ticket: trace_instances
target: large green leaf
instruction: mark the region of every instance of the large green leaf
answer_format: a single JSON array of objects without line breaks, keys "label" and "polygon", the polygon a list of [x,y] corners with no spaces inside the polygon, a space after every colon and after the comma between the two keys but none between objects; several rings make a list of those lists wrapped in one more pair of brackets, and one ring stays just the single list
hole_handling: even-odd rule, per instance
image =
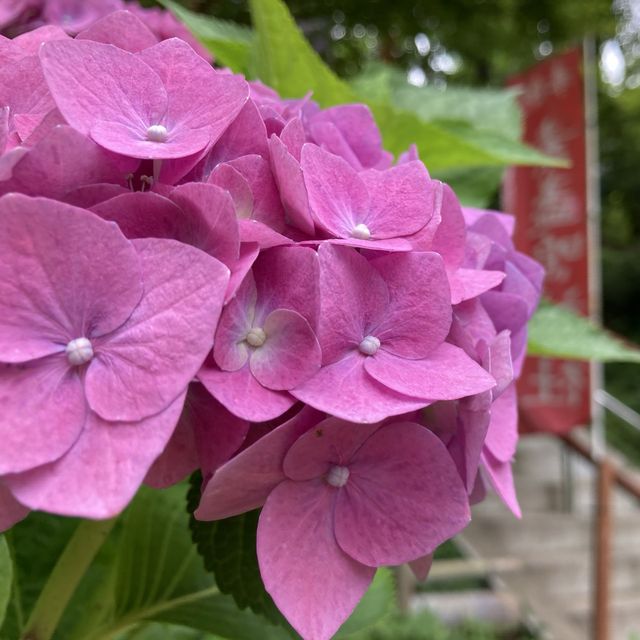
[{"label": "large green leaf", "polygon": [[586,319],[561,306],[544,303],[535,314],[529,324],[528,354],[566,359],[591,360],[606,362],[640,362],[640,350],[637,346],[626,344],[616,337]]},{"label": "large green leaf", "polygon": [[10,598],[13,578],[13,568],[12,561],[8,546],[5,537],[0,534],[0,627],[2,627],[8,603]]},{"label": "large green leaf", "polygon": [[[383,92],[375,94],[374,98],[363,96],[372,110],[382,132],[385,147],[396,155],[402,152],[412,143],[417,144],[422,158],[431,171],[451,168],[487,166],[505,166],[511,164],[530,164],[558,166],[563,162],[548,157],[520,143],[486,130],[479,131],[465,123],[439,123],[426,121],[422,114],[393,104]],[[255,32],[255,59],[254,69],[262,81],[276,89],[283,97],[302,97],[312,90],[314,99],[322,106],[363,101],[354,89],[334,74],[305,39],[282,0],[249,0]]]},{"label": "large green leaf", "polygon": [[235,23],[192,12],[173,0],[157,0],[164,6],[175,14],[193,34],[213,55],[217,62],[239,73],[249,73],[253,36],[251,30]]}]

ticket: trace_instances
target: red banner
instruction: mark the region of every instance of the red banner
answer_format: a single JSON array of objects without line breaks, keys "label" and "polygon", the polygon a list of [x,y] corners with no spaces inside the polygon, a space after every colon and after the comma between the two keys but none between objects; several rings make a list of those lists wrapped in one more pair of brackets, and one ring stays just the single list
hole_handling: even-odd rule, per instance
[{"label": "red banner", "polygon": [[[503,188],[503,209],[516,215],[515,243],[518,249],[532,256],[546,267],[544,296],[585,315],[589,313],[588,272],[586,153],[584,93],[581,48],[545,60],[526,72],[511,79],[508,84],[523,91],[519,97],[524,119],[524,141],[547,154],[568,159],[572,165],[570,169],[516,167],[507,172]],[[568,432],[574,425],[587,424],[590,419],[590,389],[589,366],[585,363],[529,357],[526,361],[519,387],[520,406],[538,429],[560,433]]]}]

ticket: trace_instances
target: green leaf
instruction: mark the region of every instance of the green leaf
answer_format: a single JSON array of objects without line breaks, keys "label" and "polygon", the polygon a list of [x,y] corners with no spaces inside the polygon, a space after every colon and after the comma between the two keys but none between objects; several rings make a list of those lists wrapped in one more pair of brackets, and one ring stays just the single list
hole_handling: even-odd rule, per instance
[{"label": "green leaf", "polygon": [[[498,133],[487,130],[477,130],[466,123],[427,122],[421,114],[391,103],[391,92],[382,91],[377,93],[370,92],[364,99],[372,110],[382,133],[385,148],[397,155],[416,142],[422,159],[431,171],[465,167],[505,166],[511,164],[531,164],[551,166],[564,166],[563,162],[548,157],[516,141],[501,137]],[[275,89],[284,97],[299,98],[312,91],[314,100],[324,107],[342,103],[359,102],[363,100],[351,86],[335,75],[308,43],[282,0],[249,0],[255,32],[254,69],[261,80]]]},{"label": "green leaf", "polygon": [[228,67],[235,72],[246,74],[249,70],[253,41],[253,35],[250,29],[228,21],[222,20],[192,12],[173,0],[158,0],[164,7],[172,11],[185,25],[192,33],[213,55],[216,62]]},{"label": "green leaf", "polygon": [[528,354],[565,359],[590,360],[605,362],[640,362],[640,348],[634,345],[629,345],[585,318],[561,306],[544,303],[535,314],[529,324]]},{"label": "green leaf", "polygon": [[8,545],[4,536],[0,534],[0,628],[4,620],[11,593],[13,577],[13,565]]},{"label": "green leaf", "polygon": [[364,596],[350,617],[341,627],[335,637],[337,639],[346,638],[370,628],[377,624],[392,613],[395,609],[395,584],[391,570],[387,568],[380,568],[376,573],[374,580]]},{"label": "green leaf", "polygon": [[[260,575],[256,551],[256,532],[259,514],[257,510],[237,516],[212,522],[199,521],[191,516],[190,525],[193,541],[203,559],[205,567],[213,573],[221,592],[232,596],[238,606],[242,609],[248,607],[256,613],[264,616],[274,623],[286,625],[286,622],[266,591]],[[192,475],[188,501],[188,510],[192,513],[199,502],[201,479],[199,472]]]}]

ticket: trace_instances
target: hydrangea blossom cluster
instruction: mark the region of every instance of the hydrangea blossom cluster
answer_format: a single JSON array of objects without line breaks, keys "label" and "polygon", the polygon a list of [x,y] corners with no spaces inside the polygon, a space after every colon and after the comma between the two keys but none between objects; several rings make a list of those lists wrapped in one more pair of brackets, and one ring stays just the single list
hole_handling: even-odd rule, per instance
[{"label": "hydrangea blossom cluster", "polygon": [[510,470],[517,440],[516,380],[524,357],[527,323],[541,295],[542,268],[512,246],[513,219],[495,212],[463,209],[450,187],[430,177],[413,147],[396,160],[382,148],[381,136],[366,106],[354,104],[321,109],[310,99],[284,100],[264,85],[213,67],[187,42],[160,28],[169,14],[148,14],[123,2],[24,1],[0,4],[0,24],[38,26],[12,39],[0,39],[0,250],[0,529],[7,528],[33,510],[91,518],[113,517],[126,506],[142,482],[165,488],[201,468],[205,482],[196,517],[211,521],[263,507],[256,536],[262,580],[279,608],[306,640],[330,639],[361,598],[379,567],[407,562],[424,577],[434,549],[467,525],[472,504],[491,486],[515,514],[519,513]]}]

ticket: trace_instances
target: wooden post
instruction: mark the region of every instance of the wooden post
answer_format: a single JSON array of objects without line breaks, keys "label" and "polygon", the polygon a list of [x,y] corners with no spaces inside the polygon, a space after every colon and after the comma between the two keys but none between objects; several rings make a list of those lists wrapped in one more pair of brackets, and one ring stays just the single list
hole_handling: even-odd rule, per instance
[{"label": "wooden post", "polygon": [[595,535],[594,582],[594,611],[593,640],[609,640],[610,634],[610,577],[612,548],[612,514],[611,499],[614,471],[609,460],[605,457],[598,462],[597,495],[596,510]]}]

